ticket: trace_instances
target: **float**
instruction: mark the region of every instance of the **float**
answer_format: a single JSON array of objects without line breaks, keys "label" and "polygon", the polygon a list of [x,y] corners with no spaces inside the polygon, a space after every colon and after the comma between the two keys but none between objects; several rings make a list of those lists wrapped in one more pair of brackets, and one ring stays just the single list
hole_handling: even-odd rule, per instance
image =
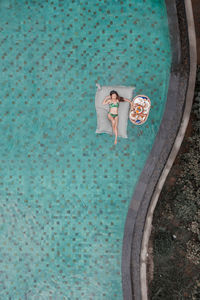
[{"label": "float", "polygon": [[137,95],[133,100],[132,102],[133,104],[129,114],[129,118],[132,123],[136,125],[141,125],[145,123],[148,117],[150,111],[151,103],[150,99],[147,96],[143,95]]}]

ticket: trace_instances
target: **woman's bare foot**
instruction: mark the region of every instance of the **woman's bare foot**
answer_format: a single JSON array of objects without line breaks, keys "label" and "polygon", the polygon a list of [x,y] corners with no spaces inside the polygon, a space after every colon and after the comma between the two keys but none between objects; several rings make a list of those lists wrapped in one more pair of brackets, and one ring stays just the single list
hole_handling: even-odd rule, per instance
[{"label": "woman's bare foot", "polygon": [[114,144],[117,144],[117,140],[116,138]]}]

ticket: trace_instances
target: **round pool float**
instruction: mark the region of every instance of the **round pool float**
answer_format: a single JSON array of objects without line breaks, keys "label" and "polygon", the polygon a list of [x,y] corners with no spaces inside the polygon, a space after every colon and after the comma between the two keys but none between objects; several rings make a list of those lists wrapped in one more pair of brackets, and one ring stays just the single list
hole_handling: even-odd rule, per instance
[{"label": "round pool float", "polygon": [[133,99],[132,104],[133,102],[133,106],[131,109],[129,114],[129,118],[132,123],[136,125],[141,125],[145,123],[148,117],[151,105],[151,101],[150,100],[147,96],[143,95],[138,95]]}]

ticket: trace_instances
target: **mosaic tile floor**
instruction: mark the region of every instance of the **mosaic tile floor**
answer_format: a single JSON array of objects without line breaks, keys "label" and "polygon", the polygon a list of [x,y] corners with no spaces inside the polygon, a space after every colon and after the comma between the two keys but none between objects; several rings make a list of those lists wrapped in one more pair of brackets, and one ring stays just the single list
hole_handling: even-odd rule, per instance
[{"label": "mosaic tile floor", "polygon": [[[165,106],[171,61],[171,53],[165,4],[165,0],[89,1],[17,1],[0,0],[0,64],[1,68],[0,111],[0,163],[1,227],[0,269],[1,273],[0,299],[38,299],[66,299],[101,300],[122,299],[121,274],[121,254],[124,225],[129,204],[136,184],[152,146],[161,122]],[[152,105],[150,116],[143,126],[134,126],[129,121],[128,128],[128,139],[119,138],[117,146],[113,145],[115,137],[105,134],[95,134],[96,124],[96,115],[94,101],[97,82],[103,85],[136,85],[135,94],[145,94],[151,99]]]}]

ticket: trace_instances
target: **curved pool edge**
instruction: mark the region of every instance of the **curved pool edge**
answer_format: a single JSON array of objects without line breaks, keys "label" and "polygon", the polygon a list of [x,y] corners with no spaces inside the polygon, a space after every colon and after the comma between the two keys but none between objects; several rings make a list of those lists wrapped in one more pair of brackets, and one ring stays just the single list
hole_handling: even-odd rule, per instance
[{"label": "curved pool edge", "polygon": [[195,83],[197,59],[196,48],[196,42],[193,15],[191,1],[172,0],[165,0],[166,4],[171,42],[172,54],[172,61],[170,78],[167,98],[165,110],[161,124],[153,146],[139,179],[132,198],[127,215],[124,232],[122,255],[122,279],[123,297],[125,300],[140,299],[148,299],[147,293],[148,291],[146,275],[146,263],[149,237],[150,237],[153,213],[161,191],[168,174],[178,153],[186,131],[189,120],[193,99]]},{"label": "curved pool edge", "polygon": [[196,44],[194,25],[192,8],[191,1],[187,1],[185,4],[186,14],[188,26],[188,34],[189,42],[190,58],[189,56],[190,64],[190,68],[188,85],[186,98],[185,102],[186,102],[185,108],[182,119],[181,125],[171,152],[166,164],[161,175],[151,200],[147,215],[145,224],[143,237],[142,241],[141,256],[140,274],[141,288],[141,299],[148,299],[147,294],[148,289],[147,276],[147,263],[146,259],[148,255],[148,244],[151,233],[153,216],[154,211],[162,189],[169,172],[173,164],[181,146],[188,125],[193,99],[195,83],[196,71],[195,67],[197,63]]}]

